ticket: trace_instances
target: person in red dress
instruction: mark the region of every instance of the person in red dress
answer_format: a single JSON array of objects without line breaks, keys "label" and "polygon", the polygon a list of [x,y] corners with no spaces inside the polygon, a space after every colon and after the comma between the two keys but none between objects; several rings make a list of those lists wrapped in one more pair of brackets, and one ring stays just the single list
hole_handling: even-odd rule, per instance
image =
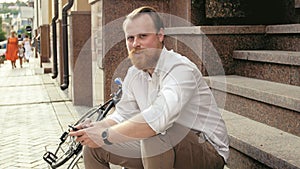
[{"label": "person in red dress", "polygon": [[11,35],[8,39],[7,42],[6,55],[5,53],[6,59],[11,61],[11,64],[13,69],[16,68],[16,61],[18,58],[18,38],[16,37],[16,33],[15,31],[11,31]]}]

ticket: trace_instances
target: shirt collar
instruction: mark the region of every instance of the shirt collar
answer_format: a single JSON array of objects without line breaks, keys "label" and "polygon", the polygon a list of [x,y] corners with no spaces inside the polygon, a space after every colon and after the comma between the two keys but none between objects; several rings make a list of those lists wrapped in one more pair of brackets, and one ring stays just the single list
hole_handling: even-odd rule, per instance
[{"label": "shirt collar", "polygon": [[166,57],[164,57],[167,52],[167,50],[165,46],[162,48],[161,54],[160,52],[160,56],[157,63],[155,68],[153,74],[159,75],[160,72],[163,68],[163,66],[165,62]]}]

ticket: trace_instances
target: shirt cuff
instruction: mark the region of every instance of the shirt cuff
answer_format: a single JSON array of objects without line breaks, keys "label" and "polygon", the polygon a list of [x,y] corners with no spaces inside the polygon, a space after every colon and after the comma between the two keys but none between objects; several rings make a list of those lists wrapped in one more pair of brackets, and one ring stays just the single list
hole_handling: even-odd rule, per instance
[{"label": "shirt cuff", "polygon": [[[160,112],[164,112],[162,111],[155,111],[153,110],[153,106],[150,106],[150,107],[146,109],[142,112],[141,113],[143,117],[146,122],[156,134],[164,134],[165,132],[165,124],[161,124],[163,123],[161,122],[163,114]],[[163,128],[160,126],[164,126]]]}]

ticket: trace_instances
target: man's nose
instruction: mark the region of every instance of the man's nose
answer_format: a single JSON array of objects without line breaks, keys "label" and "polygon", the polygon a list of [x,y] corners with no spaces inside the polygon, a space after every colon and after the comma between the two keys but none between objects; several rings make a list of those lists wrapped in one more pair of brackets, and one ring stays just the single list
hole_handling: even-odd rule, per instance
[{"label": "man's nose", "polygon": [[135,47],[139,47],[140,46],[140,42],[138,38],[134,38],[133,45],[134,49]]}]

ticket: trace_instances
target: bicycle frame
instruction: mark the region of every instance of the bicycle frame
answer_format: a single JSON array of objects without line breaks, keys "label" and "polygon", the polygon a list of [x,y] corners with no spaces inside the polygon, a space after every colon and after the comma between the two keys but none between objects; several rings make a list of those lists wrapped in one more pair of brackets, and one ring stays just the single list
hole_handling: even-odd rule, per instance
[{"label": "bicycle frame", "polygon": [[[116,78],[114,83],[118,84],[118,91],[112,94],[112,98],[105,102],[104,104],[97,107],[91,109],[87,112],[76,122],[72,125],[68,131],[63,132],[63,133],[60,138],[60,142],[57,148],[54,152],[48,151],[43,155],[43,159],[50,165],[52,169],[56,169],[64,164],[74,156],[75,156],[71,163],[68,167],[68,169],[72,169],[76,164],[81,157],[82,153],[82,146],[81,144],[76,142],[74,137],[68,135],[72,127],[77,125],[81,123],[85,120],[89,118],[90,118],[96,114],[96,118],[95,121],[99,121],[105,118],[105,117],[113,107],[117,104],[120,99],[122,92],[122,82],[120,78]],[[67,146],[67,150],[65,150],[61,147],[67,142],[68,142]],[[62,155],[61,158],[58,154],[59,151],[62,151]]]}]

